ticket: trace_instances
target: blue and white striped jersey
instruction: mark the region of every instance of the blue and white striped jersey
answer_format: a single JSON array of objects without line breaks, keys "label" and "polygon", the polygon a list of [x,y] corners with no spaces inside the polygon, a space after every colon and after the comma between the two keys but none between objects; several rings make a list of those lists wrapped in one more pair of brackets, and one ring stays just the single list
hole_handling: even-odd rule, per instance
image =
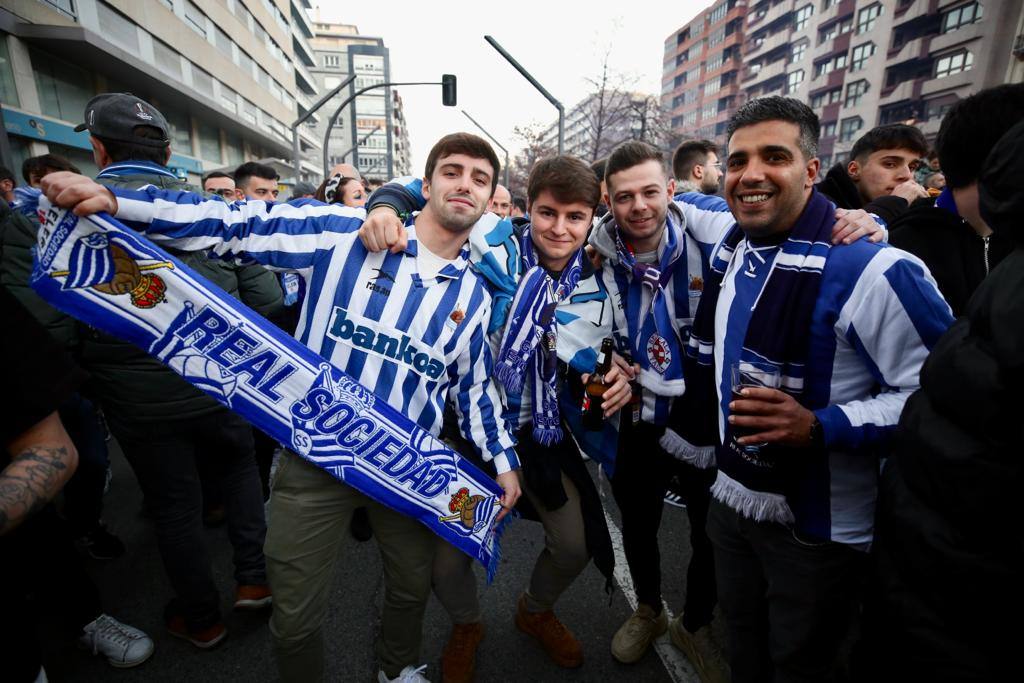
[{"label": "blue and white striped jersey", "polygon": [[216,257],[254,261],[274,270],[299,273],[308,288],[295,337],[436,436],[440,431],[445,400],[450,394],[458,412],[461,431],[502,473],[518,467],[513,437],[503,417],[499,392],[491,380],[493,357],[486,336],[492,299],[483,282],[468,266],[468,249],[434,278],[420,278],[414,226],[410,228],[409,246],[403,253],[367,253],[356,234],[366,214],[360,209],[314,203],[299,206],[251,201],[231,204],[189,193],[164,191],[151,187],[136,191],[111,188],[118,201],[117,218],[156,241],[185,251],[210,250]]},{"label": "blue and white striped jersey", "polygon": [[[815,413],[823,426],[829,464],[811,481],[801,482],[795,503],[809,516],[819,537],[863,548],[871,543],[880,459],[908,396],[918,388],[919,370],[933,345],[952,322],[951,312],[923,263],[906,252],[862,239],[850,245],[831,247],[823,270],[820,293],[812,315],[809,356],[805,370],[803,392],[812,405],[828,405]],[[739,360],[751,314],[775,262],[779,245],[752,246],[744,239],[738,245],[724,277],[716,312],[714,361],[719,398],[719,430],[723,440],[731,393],[730,366]]]},{"label": "blue and white striped jersey", "polygon": [[[695,192],[677,194],[670,208],[666,229],[677,230],[683,236],[682,245],[683,252],[672,277],[664,287],[670,315],[679,334],[682,349],[687,345],[693,320],[710,268],[711,257],[715,249],[735,222],[724,199]],[[614,294],[614,331],[618,350],[630,349],[626,316],[632,312],[625,310],[626,290],[633,277],[631,270],[619,265],[613,246],[596,243],[593,234],[590,242],[606,258],[600,275],[606,288]],[[652,424],[661,425],[666,424],[674,397],[658,391],[657,386],[642,375],[640,381],[644,388],[641,419]],[[610,213],[603,222],[606,228],[614,223]],[[659,260],[666,245],[664,238],[659,248]]]}]

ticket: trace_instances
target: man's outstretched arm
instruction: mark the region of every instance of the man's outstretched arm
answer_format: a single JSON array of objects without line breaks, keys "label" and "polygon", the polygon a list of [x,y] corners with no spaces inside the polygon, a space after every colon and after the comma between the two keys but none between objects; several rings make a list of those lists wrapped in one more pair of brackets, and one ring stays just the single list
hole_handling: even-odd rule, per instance
[{"label": "man's outstretched arm", "polygon": [[70,438],[64,429],[56,411],[13,440],[7,448],[12,457],[11,463],[0,472],[0,535],[7,534],[44,506],[57,495],[75,471],[78,461],[77,452]]}]

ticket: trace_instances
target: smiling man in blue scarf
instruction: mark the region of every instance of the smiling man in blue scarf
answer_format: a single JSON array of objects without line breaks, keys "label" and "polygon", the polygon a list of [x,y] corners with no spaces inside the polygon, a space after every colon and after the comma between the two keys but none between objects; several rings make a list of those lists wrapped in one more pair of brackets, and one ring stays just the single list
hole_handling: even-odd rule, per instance
[{"label": "smiling man in blue scarf", "polygon": [[[907,397],[917,388],[919,370],[931,347],[952,321],[950,310],[923,263],[903,251],[864,240],[832,247],[835,207],[814,188],[819,121],[811,109],[792,98],[766,97],[742,106],[730,122],[725,197],[738,223],[718,247],[693,324],[687,357],[687,398],[673,414],[673,425],[690,444],[715,445],[718,469],[708,521],[720,598],[727,624],[733,681],[824,680],[829,676],[855,608],[872,538],[879,465]],[[739,363],[766,365],[778,376],[781,388],[744,388],[734,401],[731,369]]]}]

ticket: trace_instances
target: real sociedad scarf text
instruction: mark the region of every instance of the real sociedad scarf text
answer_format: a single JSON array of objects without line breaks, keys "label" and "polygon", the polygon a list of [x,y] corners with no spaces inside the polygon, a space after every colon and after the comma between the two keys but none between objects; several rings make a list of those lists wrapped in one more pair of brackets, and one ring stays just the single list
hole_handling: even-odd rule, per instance
[{"label": "real sociedad scarf text", "polygon": [[80,218],[69,212],[48,208],[45,199],[31,286],[52,305],[98,328],[140,346],[190,382],[314,464],[377,501],[415,519],[481,563],[491,579],[497,567],[502,524],[494,524],[502,489],[490,478],[373,393],[157,247],[104,214]]}]

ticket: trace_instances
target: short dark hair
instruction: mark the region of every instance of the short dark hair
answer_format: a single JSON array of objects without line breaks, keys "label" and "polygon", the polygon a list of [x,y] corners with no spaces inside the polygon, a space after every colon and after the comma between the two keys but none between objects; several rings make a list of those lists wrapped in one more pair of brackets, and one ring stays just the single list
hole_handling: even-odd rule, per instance
[{"label": "short dark hair", "polygon": [[605,181],[605,170],[607,162],[607,156],[594,161],[590,164],[590,168],[601,183]]},{"label": "short dark hair", "polygon": [[1024,83],[1001,85],[984,90],[957,102],[946,114],[941,123],[935,145],[948,186],[955,188],[965,187],[978,179],[982,172],[985,160],[1001,137],[1024,117]]},{"label": "short dark hair", "polygon": [[256,162],[245,162],[236,169],[233,176],[237,187],[241,187],[247,184],[251,177],[257,177],[266,180],[279,181],[279,174],[270,166]]},{"label": "short dark hair", "polygon": [[[115,163],[129,160],[146,161],[165,166],[168,159],[169,143],[162,146],[156,146],[139,144],[114,140],[97,136],[93,136],[102,143],[109,157]],[[166,141],[165,134],[159,129],[152,126],[140,125],[132,128],[132,136],[159,141]]]},{"label": "short dark hair", "polygon": [[673,154],[672,165],[674,177],[678,180],[687,179],[695,166],[704,165],[710,154],[719,152],[716,144],[706,139],[685,141],[678,146]]},{"label": "short dark hair", "polygon": [[627,141],[617,146],[608,157],[605,166],[605,181],[610,186],[610,177],[616,173],[648,161],[657,161],[664,171],[665,160],[662,151],[647,143],[639,141]]},{"label": "short dark hair", "polygon": [[485,159],[492,165],[493,171],[491,182],[491,196],[497,187],[500,170],[500,163],[496,154],[490,144],[482,138],[468,133],[455,133],[444,136],[433,146],[428,155],[425,167],[425,178],[430,179],[439,159],[455,154],[464,154],[475,159]]},{"label": "short dark hair", "polygon": [[13,184],[17,184],[16,178],[10,169],[0,166],[0,183],[6,180],[10,180]]},{"label": "short dark hair", "polygon": [[927,154],[928,146],[926,140],[922,132],[914,126],[898,123],[875,127],[859,138],[852,147],[849,159],[863,162],[868,155],[881,150],[904,149],[914,152],[919,158]]},{"label": "short dark hair", "polygon": [[26,158],[23,163],[21,169],[22,176],[27,184],[31,182],[30,176],[33,172],[43,174],[47,169],[51,169],[55,171],[69,171],[80,174],[80,170],[66,158],[60,155],[54,154],[46,154],[38,156]]},{"label": "short dark hair", "polygon": [[778,120],[796,124],[799,129],[798,145],[807,160],[817,156],[817,148],[820,135],[820,120],[808,105],[794,98],[779,96],[769,96],[750,100],[735,112],[729,122],[727,129],[727,140],[739,129],[767,121]]},{"label": "short dark hair", "polygon": [[217,178],[228,178],[234,181],[234,177],[230,174],[220,171],[213,171],[202,177],[202,183],[205,185],[206,180]]},{"label": "short dark hair", "polygon": [[600,183],[587,165],[578,158],[568,155],[559,155],[542,159],[536,162],[529,175],[527,193],[530,203],[534,202],[539,194],[547,189],[557,202],[568,203],[582,202],[594,209],[601,200]]},{"label": "short dark hair", "polygon": [[527,204],[525,198],[517,195],[513,195],[512,202],[513,206],[517,208],[524,213],[527,211]]}]

